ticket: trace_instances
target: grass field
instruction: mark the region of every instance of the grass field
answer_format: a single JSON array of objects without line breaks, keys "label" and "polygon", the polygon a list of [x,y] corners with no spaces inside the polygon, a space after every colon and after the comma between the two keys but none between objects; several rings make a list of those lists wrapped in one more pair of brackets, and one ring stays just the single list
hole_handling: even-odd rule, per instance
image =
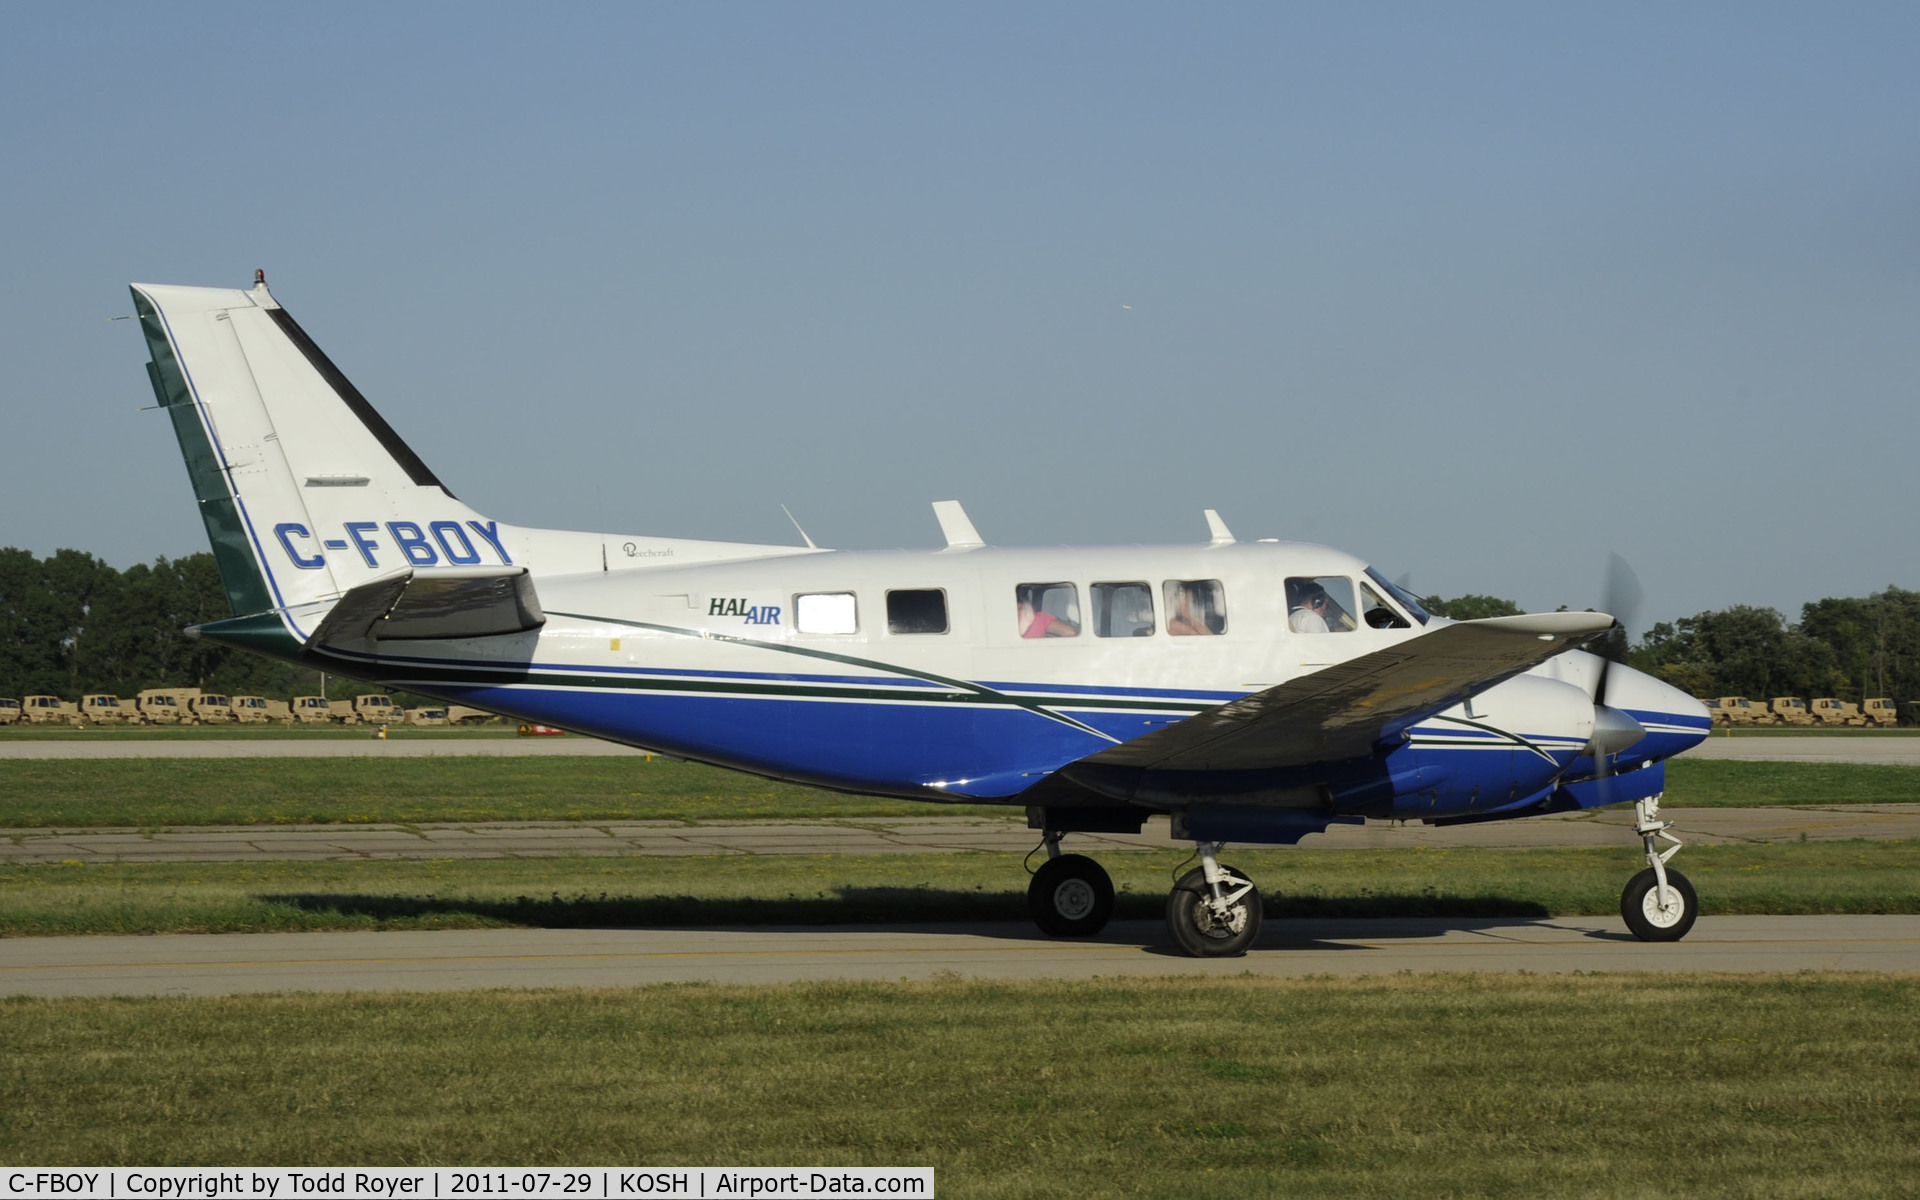
[{"label": "grass field", "polygon": [[[916,855],[567,858],[302,863],[54,864],[0,866],[0,936],[366,929],[476,928],[493,926],[590,927],[880,923],[1028,919],[1020,856],[978,852]],[[1416,916],[1509,917],[1614,914],[1624,882],[1643,865],[1634,847],[1526,850],[1235,850],[1226,857],[1260,884],[1270,916]],[[1693,879],[1706,914],[1920,913],[1920,843],[1859,841],[1688,847],[1674,865]],[[1101,855],[1119,890],[1117,917],[1158,919],[1181,852],[1125,852]]]},{"label": "grass field", "polygon": [[[527,820],[688,820],[926,815],[949,812],[1024,820],[1023,809],[1000,806],[946,806],[846,795],[769,781],[701,765],[660,759],[517,757],[383,758],[0,760],[0,828],[75,828],[269,824],[485,822]],[[1920,801],[1920,767],[1857,764],[1761,763],[1682,759],[1669,763],[1668,805],[1679,807]]]},{"label": "grass field", "polygon": [[1349,979],[1033,983],[811,984],[749,988],[691,984],[619,991],[0,1001],[0,1159],[10,1163],[161,1164],[546,1164],[933,1165],[942,1197],[1165,1196],[1911,1196],[1920,1173],[1920,979],[1809,974],[1785,977],[1595,977],[1409,976]]}]

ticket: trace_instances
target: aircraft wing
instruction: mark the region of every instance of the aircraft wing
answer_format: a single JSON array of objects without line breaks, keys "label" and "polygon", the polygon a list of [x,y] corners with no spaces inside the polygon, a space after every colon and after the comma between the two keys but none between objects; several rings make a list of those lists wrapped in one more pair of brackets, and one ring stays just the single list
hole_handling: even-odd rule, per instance
[{"label": "aircraft wing", "polygon": [[1460,702],[1471,694],[1513,676],[1610,628],[1614,619],[1602,613],[1562,612],[1485,619],[1451,624],[1383,650],[1364,655],[1221,706],[1079,760],[1062,770],[1070,780],[1079,767],[1185,771],[1260,770],[1343,760],[1368,755],[1393,723],[1410,721]]},{"label": "aircraft wing", "polygon": [[526,568],[482,568],[407,570],[373,580],[348,590],[322,620],[310,639],[311,645],[361,648],[373,641],[480,637],[521,632],[539,627],[546,621]]}]

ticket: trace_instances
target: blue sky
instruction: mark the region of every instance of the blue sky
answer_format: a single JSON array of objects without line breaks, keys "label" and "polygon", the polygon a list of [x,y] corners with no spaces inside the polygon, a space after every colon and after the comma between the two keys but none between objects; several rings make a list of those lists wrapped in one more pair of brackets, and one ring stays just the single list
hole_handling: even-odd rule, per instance
[{"label": "blue sky", "polygon": [[1534,608],[1597,603],[1609,549],[1635,564],[1648,595],[1640,624],[1740,602],[1778,606],[1920,582],[1920,534],[1909,497],[1920,403],[1920,7],[1884,5],[1359,6],[11,6],[0,10],[1,377],[0,545],[85,548],[121,565],[206,545],[170,433],[151,405],[124,285],[130,280],[243,286],[263,266],[280,299],[462,499],[514,523],[789,542],[785,502],[821,544],[857,548],[939,544],[928,500],[961,498],[988,540],[1005,545],[1203,540],[1208,506],[1242,535],[1309,539],[1355,551],[1426,592],[1502,594]]}]

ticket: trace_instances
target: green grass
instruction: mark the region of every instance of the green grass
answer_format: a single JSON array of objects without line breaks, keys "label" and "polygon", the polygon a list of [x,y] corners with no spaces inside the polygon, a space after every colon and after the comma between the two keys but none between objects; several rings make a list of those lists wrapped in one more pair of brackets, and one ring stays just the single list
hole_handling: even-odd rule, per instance
[{"label": "green grass", "polygon": [[930,1165],[942,1197],[1186,1196],[1910,1196],[1920,1175],[1920,978],[1812,973],[1795,976],[1493,976],[1048,982],[819,983],[764,987],[680,985],[624,990],[199,998],[15,1000],[0,1002],[0,1156],[9,1163],[345,1165]]},{"label": "green grass", "polygon": [[[971,852],[938,855],[657,857],[238,863],[48,864],[0,866],[0,936],[460,928],[833,924],[1026,919],[1025,875],[1019,855]],[[1602,849],[1235,850],[1227,860],[1252,875],[1273,917],[1532,917],[1615,914],[1621,887],[1643,865],[1633,846]],[[1706,914],[1920,913],[1920,842],[1851,841],[1688,847],[1674,864],[1694,881]],[[1119,918],[1158,919],[1181,852],[1123,852],[1100,855],[1117,884]]]},{"label": "green grass", "polygon": [[[150,828],[204,825],[483,822],[531,820],[698,820],[970,814],[1023,820],[1022,809],[1003,806],[945,806],[838,794],[660,758],[450,756],[383,759],[285,758],[0,760],[0,828]],[[1668,805],[1675,807],[1920,801],[1920,767],[1858,764],[1759,763],[1681,759],[1669,763]]]},{"label": "green grass", "polygon": [[1920,766],[1848,763],[1754,762],[1680,758],[1667,762],[1668,789],[1664,803],[1673,807],[1733,807],[1920,802]]},{"label": "green grass", "polygon": [[751,819],[988,813],[1024,821],[1021,808],[948,806],[848,795],[775,782],[698,764],[634,757],[454,756],[392,759],[284,758],[0,760],[0,828],[156,827],[271,824]]}]

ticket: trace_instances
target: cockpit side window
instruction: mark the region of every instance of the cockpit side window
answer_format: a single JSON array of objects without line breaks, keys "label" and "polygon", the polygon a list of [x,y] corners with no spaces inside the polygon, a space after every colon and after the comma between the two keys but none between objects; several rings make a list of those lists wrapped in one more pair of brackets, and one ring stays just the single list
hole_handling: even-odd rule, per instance
[{"label": "cockpit side window", "polygon": [[1367,576],[1398,603],[1405,612],[1421,625],[1430,623],[1431,616],[1407,590],[1399,585],[1389,581],[1374,568],[1369,567],[1366,572]]},{"label": "cockpit side window", "polygon": [[1285,582],[1290,627],[1294,632],[1310,634],[1348,632],[1357,628],[1352,580],[1344,576],[1325,576],[1321,577],[1288,577]]},{"label": "cockpit side window", "polygon": [[1409,621],[1387,604],[1369,583],[1363,581],[1360,586],[1362,618],[1369,627],[1379,629],[1410,628]]},{"label": "cockpit side window", "polygon": [[1079,634],[1081,624],[1077,585],[1069,582],[1020,584],[1016,586],[1016,612],[1018,633],[1022,638],[1073,637]]},{"label": "cockpit side window", "polygon": [[1101,637],[1146,637],[1154,634],[1155,622],[1151,586],[1144,582],[1096,583],[1091,587],[1095,634]]},{"label": "cockpit side window", "polygon": [[1224,586],[1220,580],[1170,580],[1162,583],[1167,614],[1167,630],[1170,636],[1205,636],[1223,634],[1226,630],[1226,608]]}]

